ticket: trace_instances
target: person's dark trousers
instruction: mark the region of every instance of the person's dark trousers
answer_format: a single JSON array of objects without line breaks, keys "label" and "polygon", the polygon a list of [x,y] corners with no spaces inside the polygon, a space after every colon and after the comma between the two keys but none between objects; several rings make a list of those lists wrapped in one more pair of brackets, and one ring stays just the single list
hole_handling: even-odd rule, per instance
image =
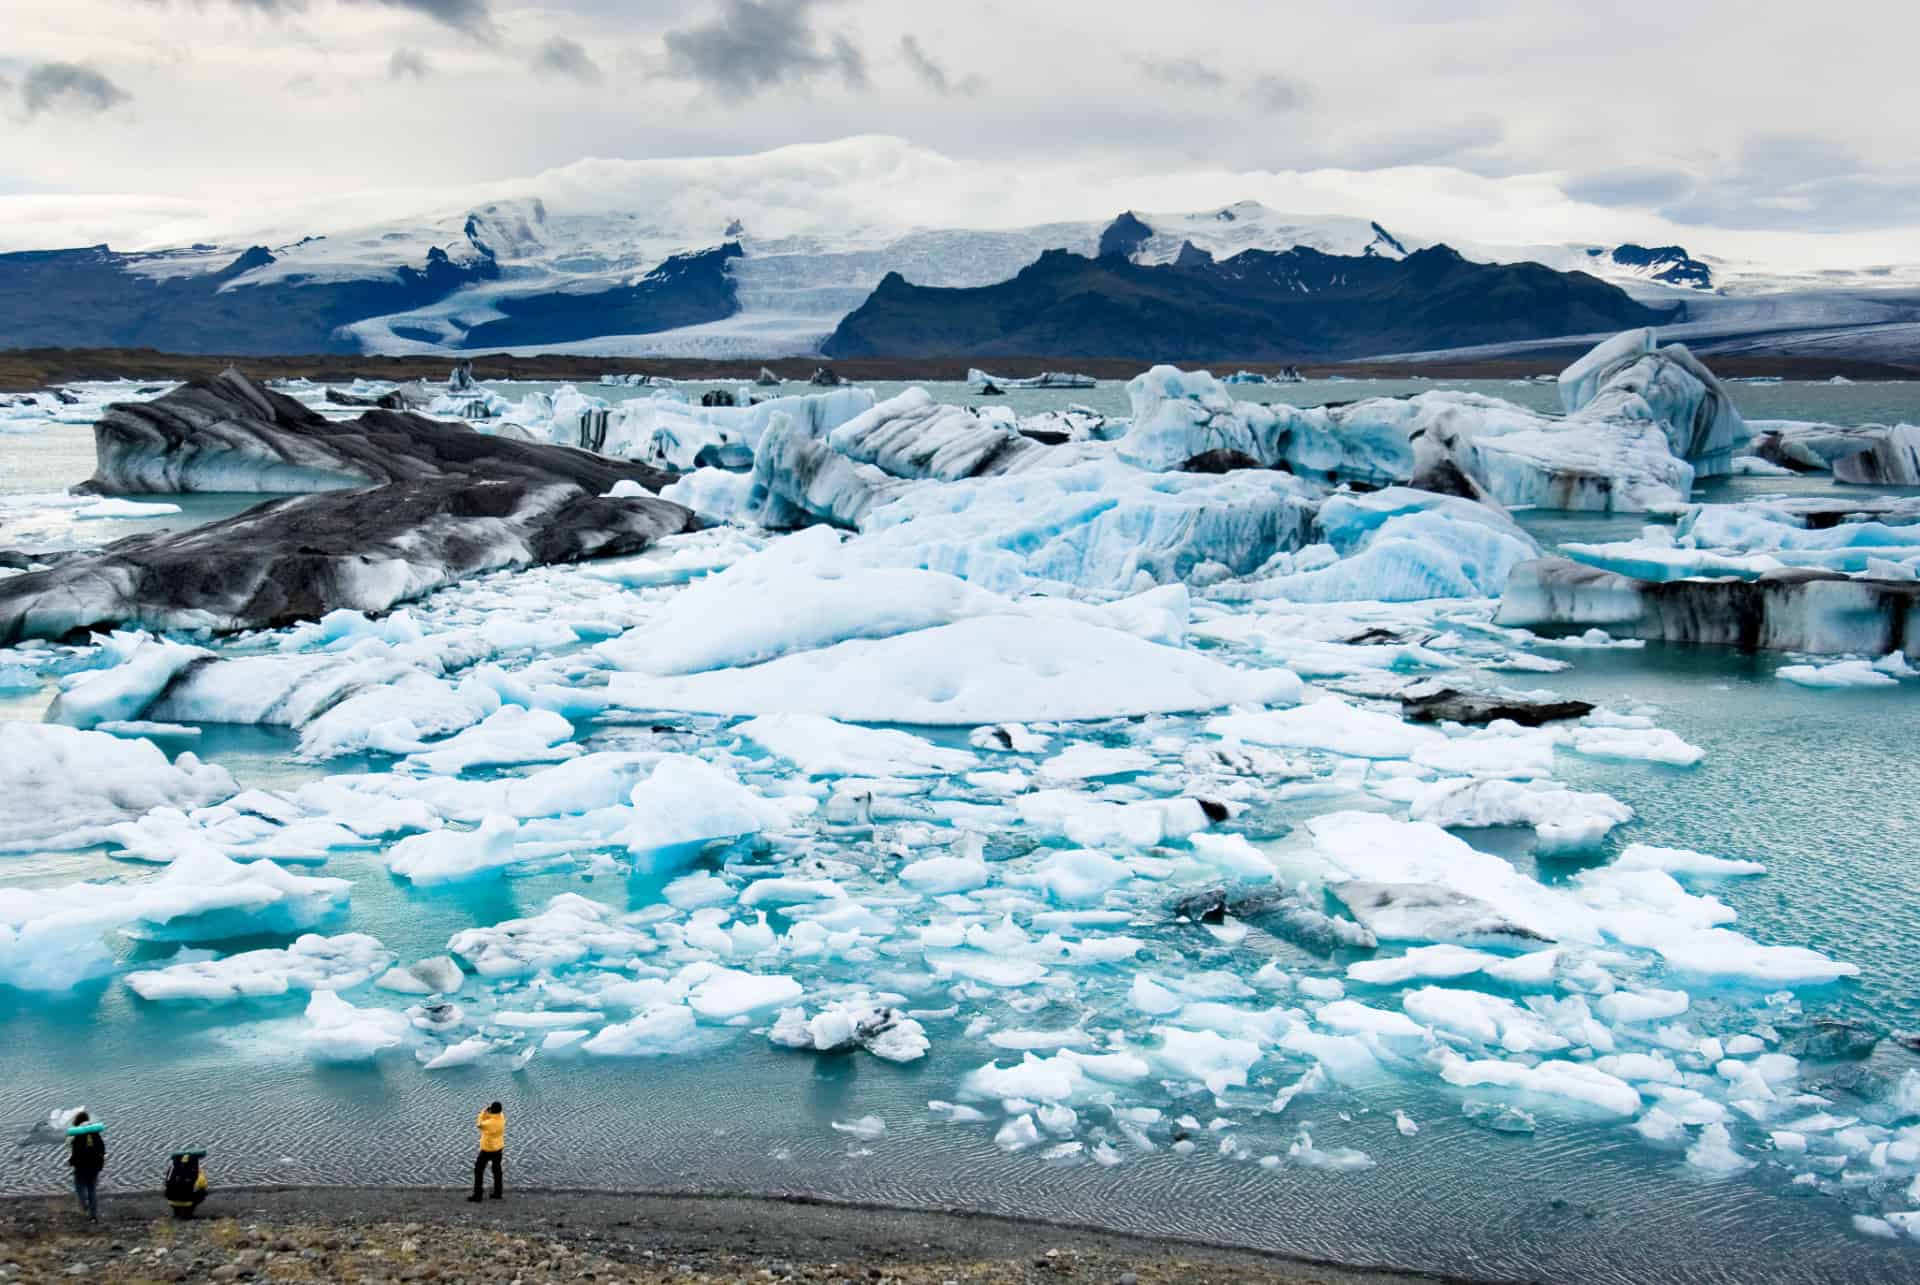
[{"label": "person's dark trousers", "polygon": [[97,1220],[97,1176],[84,1176],[76,1173],[74,1177],[74,1185],[77,1197],[82,1208],[89,1218]]},{"label": "person's dark trousers", "polygon": [[482,1193],[484,1172],[490,1165],[492,1174],[492,1196],[499,1199],[503,1193],[502,1151],[493,1151],[480,1151],[476,1158],[473,1169],[473,1189],[472,1198],[476,1200],[481,1199]]}]

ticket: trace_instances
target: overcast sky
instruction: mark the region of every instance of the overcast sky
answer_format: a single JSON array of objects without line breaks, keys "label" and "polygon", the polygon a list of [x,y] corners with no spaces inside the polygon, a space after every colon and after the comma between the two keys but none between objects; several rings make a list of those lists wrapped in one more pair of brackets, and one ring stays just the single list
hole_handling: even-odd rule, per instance
[{"label": "overcast sky", "polygon": [[1013,224],[1142,209],[1201,208],[1242,195],[1301,210],[1372,216],[1415,235],[1513,242],[1675,236],[1697,250],[1835,264],[1920,259],[1919,6],[1910,0],[1696,0],[1630,9],[1584,0],[1197,0],[1149,7],[1088,0],[280,0],[0,0],[8,37],[0,70],[0,248],[110,241],[127,247],[304,217],[341,219],[347,209],[409,215],[586,158],[714,157],[882,133],[906,143],[873,150],[871,164],[902,169],[856,176],[871,221]]}]

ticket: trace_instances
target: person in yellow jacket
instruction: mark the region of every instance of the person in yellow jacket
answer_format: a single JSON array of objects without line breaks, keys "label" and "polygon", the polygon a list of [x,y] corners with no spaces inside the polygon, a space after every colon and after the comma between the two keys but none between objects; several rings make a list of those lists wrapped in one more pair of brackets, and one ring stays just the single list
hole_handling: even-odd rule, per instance
[{"label": "person in yellow jacket", "polygon": [[473,1187],[469,1202],[482,1201],[483,1177],[486,1169],[490,1166],[492,1175],[492,1198],[499,1199],[503,1196],[502,1162],[504,1149],[505,1121],[502,1103],[496,1100],[478,1114],[476,1121],[479,1134],[480,1148],[473,1167]]}]

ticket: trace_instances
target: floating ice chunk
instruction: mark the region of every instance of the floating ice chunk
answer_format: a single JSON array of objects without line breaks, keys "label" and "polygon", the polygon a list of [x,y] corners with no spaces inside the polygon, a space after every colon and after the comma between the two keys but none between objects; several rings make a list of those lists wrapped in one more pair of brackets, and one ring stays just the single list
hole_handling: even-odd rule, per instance
[{"label": "floating ice chunk", "polygon": [[706,906],[725,904],[736,900],[737,890],[730,883],[708,871],[701,870],[680,877],[666,884],[663,893],[668,903],[682,910],[691,910]]},{"label": "floating ice chunk", "polygon": [[111,662],[105,668],[82,671],[64,680],[62,690],[48,710],[48,721],[84,729],[93,728],[104,722],[138,719],[175,677],[184,670],[212,656],[212,652],[135,631],[116,631],[107,636],[100,645],[103,658]]},{"label": "floating ice chunk", "polygon": [[1395,716],[1366,710],[1332,696],[1288,709],[1218,716],[1207,721],[1206,732],[1230,741],[1245,741],[1260,745],[1316,749],[1358,758],[1389,759],[1410,758],[1419,750],[1445,742],[1441,732],[1407,723]]},{"label": "floating ice chunk", "polygon": [[1041,1140],[1039,1131],[1031,1114],[1022,1114],[1008,1121],[997,1131],[994,1141],[1003,1151],[1018,1152],[1038,1144]]},{"label": "floating ice chunk", "polygon": [[514,977],[552,970],[593,958],[625,959],[656,947],[652,933],[623,924],[612,908],[568,892],[553,897],[539,915],[460,931],[449,940],[449,953],[468,962],[482,978]]},{"label": "floating ice chunk", "polygon": [[1614,868],[1625,870],[1659,870],[1676,875],[1732,876],[1765,874],[1766,867],[1761,862],[1717,857],[1689,850],[1640,844],[1633,844],[1622,851],[1613,863]]},{"label": "floating ice chunk", "polygon": [[1687,1011],[1691,1001],[1687,993],[1679,990],[1650,990],[1638,993],[1622,990],[1602,996],[1594,1002],[1594,1008],[1600,1016],[1617,1025],[1642,1025],[1675,1017]]},{"label": "floating ice chunk", "polygon": [[1289,1163],[1305,1167],[1337,1172],[1354,1172],[1374,1167],[1375,1162],[1364,1152],[1357,1149],[1340,1147],[1323,1149],[1316,1146],[1308,1132],[1302,1129],[1288,1148],[1287,1158]]},{"label": "floating ice chunk", "polygon": [[495,1051],[495,1043],[485,1036],[473,1035],[446,1047],[421,1064],[423,1070],[431,1071],[449,1069],[476,1064]]},{"label": "floating ice chunk", "polygon": [[949,774],[969,770],[980,762],[972,753],[939,746],[903,731],[855,726],[816,715],[768,715],[742,723],[734,730],[813,776],[893,777]]},{"label": "floating ice chunk", "polygon": [[[1900,1233],[1893,1223],[1882,1218],[1856,1214],[1851,1219],[1853,1229],[1861,1234],[1883,1239],[1899,1239]],[[1791,472],[1782,468],[1781,472]]]},{"label": "floating ice chunk", "polygon": [[304,934],[286,948],[250,951],[220,959],[172,964],[159,969],[132,972],[126,979],[130,989],[149,1001],[184,1000],[222,1001],[280,995],[292,991],[345,990],[365,983],[394,959],[378,940],[365,934],[351,933],[332,937]]},{"label": "floating ice chunk", "polygon": [[1297,699],[1302,685],[1288,670],[1237,670],[1198,653],[1156,645],[1120,631],[1063,619],[1038,629],[1030,618],[992,615],[876,641],[851,641],[746,669],[718,670],[673,679],[621,673],[609,680],[609,693],[618,704],[637,709],[677,709],[730,714],[817,714],[852,722],[958,725],[1034,720],[1078,720],[1209,709],[1236,703],[1278,703]]},{"label": "floating ice chunk", "polygon": [[1776,676],[1790,683],[1809,688],[1872,688],[1898,686],[1898,678],[1866,660],[1843,660],[1820,665],[1804,664],[1784,666],[1776,670]]},{"label": "floating ice chunk", "polygon": [[6,725],[6,752],[0,755],[0,852],[82,848],[111,840],[110,826],[134,821],[153,807],[193,808],[232,796],[239,787],[225,770],[184,752],[172,763],[153,743],[57,725],[16,722]]},{"label": "floating ice chunk", "polygon": [[25,989],[60,990],[113,966],[101,940],[104,934],[117,929],[150,940],[212,940],[263,933],[296,934],[312,927],[343,906],[351,885],[345,880],[296,876],[267,861],[239,864],[213,852],[183,855],[156,878],[129,884],[75,883],[58,888],[0,888],[0,983]]},{"label": "floating ice chunk", "polygon": [[1728,1174],[1753,1168],[1755,1163],[1742,1156],[1734,1149],[1729,1131],[1724,1124],[1716,1122],[1705,1126],[1696,1140],[1686,1151],[1686,1161],[1691,1166],[1711,1173]]},{"label": "floating ice chunk", "polygon": [[1056,852],[1044,858],[1023,874],[1006,877],[1006,882],[1042,888],[1053,901],[1071,905],[1098,902],[1108,892],[1134,878],[1133,873],[1125,863],[1094,850],[1079,849]]},{"label": "floating ice chunk", "polygon": [[1566,1100],[1624,1118],[1639,1115],[1641,1096],[1625,1081],[1589,1066],[1563,1060],[1545,1060],[1532,1065],[1498,1060],[1470,1060],[1454,1055],[1446,1055],[1441,1068],[1442,1079],[1459,1087],[1503,1087],[1543,1097]]},{"label": "floating ice chunk", "polygon": [[1078,742],[1041,763],[1038,772],[1043,779],[1064,782],[1128,775],[1153,768],[1155,760],[1151,754],[1129,747],[1110,747]]},{"label": "floating ice chunk", "polygon": [[1540,852],[1561,853],[1597,847],[1615,827],[1633,819],[1633,809],[1604,793],[1574,791],[1550,782],[1449,779],[1424,786],[1411,802],[1410,817],[1455,829],[1521,825],[1534,828]]},{"label": "floating ice chunk", "polygon": [[304,1044],[310,1056],[320,1061],[335,1062],[365,1061],[410,1042],[413,1032],[404,1014],[388,1010],[355,1007],[330,990],[316,990],[306,1008],[307,1027],[303,1033]]},{"label": "floating ice chunk", "polygon": [[1195,799],[1183,798],[1123,803],[1107,802],[1070,790],[1044,790],[1016,797],[1013,804],[1025,825],[1045,835],[1058,835],[1078,844],[1144,848],[1188,837],[1211,824],[1204,807]]},{"label": "floating ice chunk", "polygon": [[876,1115],[867,1115],[848,1121],[832,1121],[831,1126],[835,1131],[847,1134],[863,1141],[875,1140],[885,1135],[887,1129],[884,1119]]},{"label": "floating ice chunk", "polygon": [[930,1046],[923,1025],[893,1008],[862,997],[830,1004],[810,1019],[802,1008],[784,1008],[767,1035],[771,1042],[785,1047],[823,1052],[835,1052],[860,1047],[887,1061],[903,1063],[924,1057]]},{"label": "floating ice chunk", "polygon": [[701,1042],[695,1012],[684,1004],[661,1004],[647,1009],[629,1021],[605,1026],[579,1046],[583,1051],[594,1056],[645,1057],[668,1055],[687,1050]]},{"label": "floating ice chunk", "polygon": [[1501,957],[1482,951],[1449,944],[1410,948],[1398,957],[1358,961],[1347,968],[1347,975],[1350,980],[1376,985],[1395,985],[1417,978],[1453,978],[1479,972],[1499,962]]},{"label": "floating ice chunk", "polygon": [[970,891],[985,886],[991,876],[986,862],[978,856],[942,855],[924,858],[901,867],[899,878],[905,886],[929,895],[943,895]]},{"label": "floating ice chunk", "polygon": [[1159,1042],[1152,1055],[1156,1063],[1166,1074],[1200,1082],[1216,1096],[1223,1095],[1228,1087],[1245,1087],[1250,1067],[1263,1056],[1259,1044],[1251,1040],[1228,1038],[1210,1030],[1190,1030],[1173,1026],[1159,1026],[1152,1029]]},{"label": "floating ice chunk", "polygon": [[1405,1012],[1420,1023],[1482,1045],[1496,1046],[1513,1053],[1554,1052],[1568,1047],[1568,1040],[1553,1032],[1542,1020],[1508,999],[1479,992],[1439,987],[1426,987],[1406,995],[1402,1001]]},{"label": "floating ice chunk", "polygon": [[574,729],[567,719],[554,712],[506,705],[475,725],[402,760],[400,769],[456,776],[475,767],[544,762],[570,758],[581,751],[569,743]]},{"label": "floating ice chunk", "polygon": [[383,989],[409,994],[429,995],[436,994],[449,994],[458,990],[464,985],[465,975],[455,960],[445,954],[417,961],[413,964],[390,969],[376,981],[376,985]]},{"label": "floating ice chunk", "polygon": [[[474,680],[455,683],[415,670],[403,674],[394,681],[362,688],[302,724],[299,755],[316,761],[364,752],[408,754],[425,749],[424,738],[461,732],[501,708],[499,693]],[[201,687],[192,694],[202,701],[212,695],[205,690],[225,672],[225,665],[239,665],[239,661],[201,669]],[[180,691],[170,691],[162,709],[185,697]],[[234,683],[246,682],[244,672],[236,669],[229,675]],[[260,717],[209,721],[259,722]]]},{"label": "floating ice chunk", "polygon": [[811,798],[772,800],[743,785],[709,762],[683,755],[667,755],[658,760],[649,776],[635,785],[630,795],[635,818],[621,837],[631,852],[639,855],[787,826],[796,814],[813,806]]},{"label": "floating ice chunk", "polygon": [[688,1006],[700,1017],[709,1021],[722,1022],[769,1009],[790,1005],[804,994],[804,987],[792,977],[772,974],[759,974],[712,966],[694,965],[695,970],[707,969],[688,991]]},{"label": "floating ice chunk", "polygon": [[869,568],[850,561],[840,551],[840,536],[825,528],[817,528],[778,540],[763,551],[681,591],[645,623],[595,649],[620,669],[661,677],[754,665],[850,640],[886,638],[1007,609],[1007,601],[952,576],[918,569]]},{"label": "floating ice chunk", "polygon": [[1395,1110],[1394,1117],[1397,1131],[1403,1136],[1411,1137],[1417,1135],[1419,1128],[1418,1124],[1403,1110]]},{"label": "floating ice chunk", "polygon": [[1314,1017],[1319,1023],[1341,1033],[1419,1039],[1426,1035],[1426,1028],[1403,1014],[1376,1008],[1351,1000],[1340,1000],[1322,1006]]},{"label": "floating ice chunk", "polygon": [[1116,458],[1092,458],[1075,464],[1063,456],[1048,467],[934,486],[910,485],[883,497],[888,501],[866,512],[852,550],[873,565],[933,568],[998,593],[1074,590],[1097,593],[1128,593],[1146,580],[1163,585],[1186,581],[1209,562],[1238,575],[1253,572],[1277,552],[1306,546],[1321,489],[1309,481],[1277,472],[1244,470],[1218,475],[1146,472]]},{"label": "floating ice chunk", "polygon": [[1705,755],[1704,750],[1688,743],[1670,731],[1658,728],[1641,730],[1612,727],[1582,727],[1574,730],[1569,737],[1570,748],[1584,756],[1603,759],[1646,761],[1680,767],[1696,765]]},{"label": "floating ice chunk", "polygon": [[401,839],[385,855],[391,872],[421,886],[453,882],[499,872],[516,862],[515,846],[521,827],[511,816],[490,816],[475,830],[442,829]]}]

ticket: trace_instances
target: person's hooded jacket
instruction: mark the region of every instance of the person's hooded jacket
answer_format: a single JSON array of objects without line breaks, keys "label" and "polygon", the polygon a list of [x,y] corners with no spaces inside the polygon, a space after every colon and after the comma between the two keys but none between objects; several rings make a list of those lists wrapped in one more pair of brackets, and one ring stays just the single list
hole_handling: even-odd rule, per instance
[{"label": "person's hooded jacket", "polygon": [[503,1112],[493,1112],[484,1110],[477,1115],[477,1124],[480,1136],[480,1149],[487,1152],[504,1150],[505,1121]]}]

